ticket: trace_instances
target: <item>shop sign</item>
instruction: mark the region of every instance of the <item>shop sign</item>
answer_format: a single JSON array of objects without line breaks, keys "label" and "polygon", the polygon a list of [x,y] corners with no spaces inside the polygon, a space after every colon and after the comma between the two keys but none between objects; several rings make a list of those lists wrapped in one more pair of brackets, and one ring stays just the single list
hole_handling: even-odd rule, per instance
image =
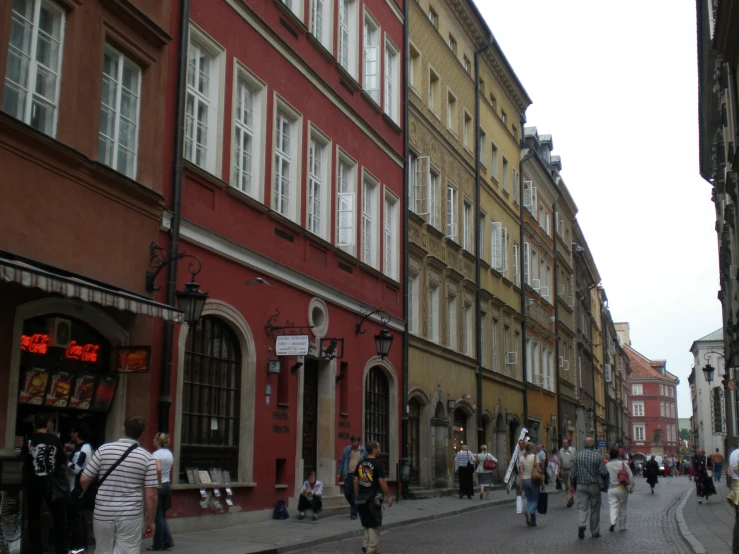
[{"label": "shop sign", "polygon": [[275,350],[277,356],[304,356],[308,354],[310,346],[310,339],[308,335],[280,335],[276,337],[276,343]]},{"label": "shop sign", "polygon": [[[100,345],[94,344],[78,344],[76,341],[72,340],[65,352],[66,359],[77,360],[86,363],[98,363]],[[48,353],[50,338],[48,334],[42,334],[39,333],[31,335],[21,335],[21,350],[34,354],[44,355]]]},{"label": "shop sign", "polygon": [[151,347],[147,346],[129,346],[127,347],[122,347],[116,350],[117,368],[117,373],[148,373],[150,369]]}]

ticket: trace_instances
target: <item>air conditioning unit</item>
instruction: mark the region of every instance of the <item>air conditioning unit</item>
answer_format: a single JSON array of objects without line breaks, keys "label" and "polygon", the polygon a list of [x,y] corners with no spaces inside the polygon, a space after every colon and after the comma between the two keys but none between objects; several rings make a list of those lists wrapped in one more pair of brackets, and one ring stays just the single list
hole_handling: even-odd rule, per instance
[{"label": "air conditioning unit", "polygon": [[516,365],[517,363],[517,352],[507,352],[505,355],[505,361],[506,365]]},{"label": "air conditioning unit", "polygon": [[607,382],[611,382],[612,380],[611,364],[607,363],[608,364],[604,364],[605,380]]},{"label": "air conditioning unit", "polygon": [[539,291],[541,296],[549,298],[549,287],[541,287]]},{"label": "air conditioning unit", "polygon": [[49,345],[54,347],[69,348],[71,340],[71,321],[67,319],[55,317],[56,318],[50,318],[48,325],[49,337]]},{"label": "air conditioning unit", "polygon": [[540,279],[532,279],[531,284],[532,282],[532,288],[537,291],[540,291],[541,287],[541,284]]}]

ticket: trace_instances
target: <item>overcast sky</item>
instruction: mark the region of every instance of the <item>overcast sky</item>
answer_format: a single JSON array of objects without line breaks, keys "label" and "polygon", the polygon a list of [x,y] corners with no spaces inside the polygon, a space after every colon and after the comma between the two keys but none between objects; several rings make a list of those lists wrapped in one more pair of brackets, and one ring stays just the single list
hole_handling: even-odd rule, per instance
[{"label": "overcast sky", "polygon": [[688,351],[693,341],[721,327],[721,305],[716,296],[719,289],[717,244],[714,206],[710,199],[711,187],[699,175],[698,137],[695,0],[625,0],[618,2],[594,2],[590,0],[475,0],[533,103],[527,112],[527,126],[536,126],[540,134],[553,134],[554,152],[562,157],[564,179],[579,209],[578,217],[606,289],[613,320],[630,322],[632,346],[651,359],[667,359],[667,370],[679,377],[678,416],[688,418],[692,413],[687,377],[694,359]]}]

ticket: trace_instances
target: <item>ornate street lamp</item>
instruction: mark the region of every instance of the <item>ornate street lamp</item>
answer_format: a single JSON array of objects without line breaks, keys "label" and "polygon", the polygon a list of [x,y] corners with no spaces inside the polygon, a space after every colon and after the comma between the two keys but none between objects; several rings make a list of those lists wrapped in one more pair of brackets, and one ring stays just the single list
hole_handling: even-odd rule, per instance
[{"label": "ornate street lamp", "polygon": [[710,385],[713,380],[714,376],[715,368],[710,364],[710,360],[707,353],[705,357],[706,361],[706,365],[701,369],[703,370],[706,382]]},{"label": "ornate street lamp", "polygon": [[176,291],[176,296],[179,308],[184,312],[184,321],[190,325],[195,324],[200,318],[205,304],[209,294],[200,291],[198,283],[194,280],[195,275],[193,272],[190,282],[186,283],[184,291]]},{"label": "ornate street lamp", "polygon": [[388,356],[390,350],[394,339],[394,336],[385,329],[382,329],[378,334],[374,336],[376,347],[376,351],[379,356],[383,359]]}]

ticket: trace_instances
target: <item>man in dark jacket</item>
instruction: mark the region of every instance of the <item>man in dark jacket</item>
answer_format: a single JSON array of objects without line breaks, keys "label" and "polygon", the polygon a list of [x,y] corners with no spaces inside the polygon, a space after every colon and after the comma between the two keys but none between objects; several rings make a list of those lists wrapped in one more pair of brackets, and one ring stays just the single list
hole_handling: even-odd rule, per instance
[{"label": "man in dark jacket", "polygon": [[658,481],[658,477],[660,472],[659,465],[655,458],[655,455],[652,455],[649,461],[646,462],[644,473],[646,477],[647,482],[651,488],[651,493],[654,494],[654,488]]},{"label": "man in dark jacket", "polygon": [[355,500],[354,483],[354,475],[356,468],[367,456],[367,451],[364,445],[360,445],[360,436],[355,434],[351,438],[351,444],[345,447],[338,467],[337,484],[343,480],[344,484],[344,494],[346,499],[350,506],[350,516],[353,520],[357,518],[358,510]]},{"label": "man in dark jacket", "polygon": [[66,484],[66,457],[62,443],[57,436],[49,431],[50,419],[46,414],[40,413],[34,417],[34,433],[24,441],[22,457],[24,461],[24,480],[26,486],[28,509],[28,530],[32,554],[39,554],[43,553],[41,521],[41,502],[45,500],[52,517],[54,528],[56,554],[67,554],[65,519],[65,502],[54,502],[52,496],[52,480]]}]

